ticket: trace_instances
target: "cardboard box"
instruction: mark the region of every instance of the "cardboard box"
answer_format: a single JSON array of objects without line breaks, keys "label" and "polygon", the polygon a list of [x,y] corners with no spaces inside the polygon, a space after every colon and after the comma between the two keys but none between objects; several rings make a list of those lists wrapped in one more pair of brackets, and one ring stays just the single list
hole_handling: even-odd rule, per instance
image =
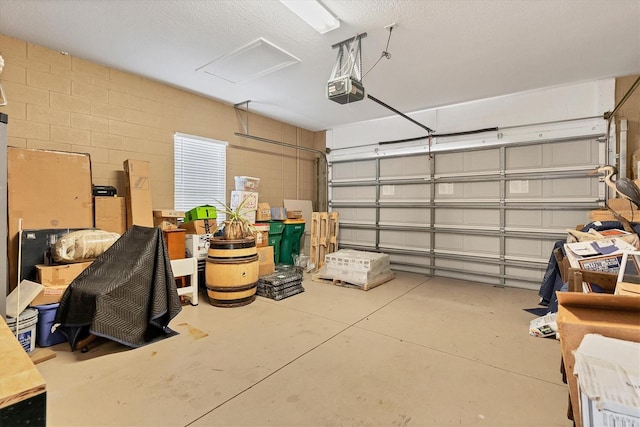
[{"label": "cardboard box", "polygon": [[257,252],[259,261],[259,264],[265,264],[274,263],[274,251],[272,246],[267,246],[265,247],[257,248]]},{"label": "cardboard box", "polygon": [[255,237],[255,241],[256,247],[260,248],[261,247],[268,246],[269,234],[269,224],[254,224],[254,228],[256,229]]},{"label": "cardboard box", "polygon": [[203,205],[201,206],[195,207],[186,212],[184,218],[184,222],[190,222],[201,219],[217,219],[217,214],[216,207],[209,205]]},{"label": "cardboard box", "polygon": [[259,276],[262,276],[271,274],[275,272],[275,264],[273,263],[268,263],[264,264],[259,264]]},{"label": "cardboard box", "polygon": [[163,230],[173,230],[178,229],[179,220],[185,217],[185,212],[180,211],[168,210],[153,210],[154,224],[155,227],[159,227]]},{"label": "cardboard box", "polygon": [[122,234],[127,231],[126,212],[126,202],[124,197],[110,197],[96,196],[94,199],[94,217],[95,227],[102,230]]},{"label": "cardboard box", "polygon": [[582,427],[577,380],[574,374],[575,359],[574,352],[578,347],[586,334],[598,334],[608,337],[629,341],[640,342],[640,297],[619,295],[570,292],[557,292],[559,306],[557,318],[557,322],[564,364],[567,375],[567,380],[574,418],[577,427]]},{"label": "cardboard box", "polygon": [[303,215],[302,211],[300,210],[288,210],[286,211],[287,217],[287,219],[301,219]]},{"label": "cardboard box", "polygon": [[89,154],[40,150],[32,150],[12,147],[8,147],[7,152],[8,227],[9,289],[15,288],[17,283],[18,237],[19,218],[23,229],[80,228],[93,228],[94,222],[91,170]]},{"label": "cardboard box", "polygon": [[259,276],[270,274],[275,272],[274,251],[272,246],[266,246],[257,248],[257,252],[259,260]]},{"label": "cardboard box", "polygon": [[241,209],[242,211],[249,210],[256,210],[258,207],[258,192],[240,191],[231,191],[230,203],[229,206],[232,209],[236,209],[244,201]]},{"label": "cardboard box", "polygon": [[284,207],[272,207],[271,210],[271,214],[272,220],[283,220],[287,219],[287,215],[286,210]]},{"label": "cardboard box", "polygon": [[68,285],[93,262],[90,261],[88,262],[84,262],[59,265],[36,265],[37,275],[39,283],[45,286],[49,286]]},{"label": "cardboard box", "polygon": [[33,306],[53,304],[60,302],[64,293],[69,285],[54,285],[50,286],[45,286],[35,299],[33,299],[30,305]]},{"label": "cardboard box", "polygon": [[123,162],[125,177],[126,196],[127,216],[127,229],[134,225],[154,227],[152,211],[152,200],[150,186],[150,166],[148,161],[128,159]]},{"label": "cardboard box", "polygon": [[256,220],[259,221],[270,221],[271,219],[271,209],[269,203],[258,203],[258,206],[256,214]]},{"label": "cardboard box", "polygon": [[182,223],[179,227],[186,230],[186,234],[212,234],[216,231],[217,223],[215,219],[205,219],[203,220],[198,220],[187,222]]}]

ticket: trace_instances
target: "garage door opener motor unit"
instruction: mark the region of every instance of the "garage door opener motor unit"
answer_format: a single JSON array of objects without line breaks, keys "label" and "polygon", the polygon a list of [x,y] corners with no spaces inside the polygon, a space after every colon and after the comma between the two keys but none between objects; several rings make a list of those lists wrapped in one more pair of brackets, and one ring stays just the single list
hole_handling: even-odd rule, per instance
[{"label": "garage door opener motor unit", "polygon": [[338,49],[337,59],[327,86],[327,98],[341,104],[346,104],[364,99],[365,91],[361,81],[362,77],[361,39],[366,36],[366,32],[331,46]]}]

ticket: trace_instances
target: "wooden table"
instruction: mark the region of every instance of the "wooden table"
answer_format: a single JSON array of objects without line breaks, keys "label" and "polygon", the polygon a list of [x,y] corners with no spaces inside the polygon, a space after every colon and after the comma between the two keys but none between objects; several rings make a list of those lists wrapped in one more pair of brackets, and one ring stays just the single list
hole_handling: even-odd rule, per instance
[{"label": "wooden table", "polygon": [[19,425],[46,426],[46,389],[44,379],[7,325],[4,319],[0,319],[0,425],[9,426]]}]

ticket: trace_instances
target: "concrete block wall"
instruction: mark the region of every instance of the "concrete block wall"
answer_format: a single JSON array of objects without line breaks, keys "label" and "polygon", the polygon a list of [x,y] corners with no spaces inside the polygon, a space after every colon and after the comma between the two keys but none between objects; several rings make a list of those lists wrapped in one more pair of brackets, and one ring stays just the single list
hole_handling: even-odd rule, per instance
[{"label": "concrete block wall", "polygon": [[[8,106],[0,107],[0,111],[9,115],[8,146],[90,153],[92,162],[93,183],[97,185],[113,185],[122,196],[125,192],[122,164],[126,158],[148,160],[151,166],[151,189],[154,209],[173,208],[173,134],[178,132],[227,141],[227,190],[233,190],[235,175],[247,175],[261,178],[260,199],[274,206],[282,206],[282,199],[315,200],[316,179],[315,156],[301,151],[239,138],[233,134],[243,130],[239,116],[233,107],[165,84],[0,34],[0,52],[6,63],[0,78],[8,100]],[[313,132],[251,113],[250,133],[257,136],[323,150],[325,145],[325,132]]]}]

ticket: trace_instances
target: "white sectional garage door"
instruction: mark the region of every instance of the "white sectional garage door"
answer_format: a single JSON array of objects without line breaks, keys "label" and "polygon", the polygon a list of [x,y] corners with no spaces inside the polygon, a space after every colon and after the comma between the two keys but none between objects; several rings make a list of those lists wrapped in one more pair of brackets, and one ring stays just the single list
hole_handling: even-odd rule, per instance
[{"label": "white sectional garage door", "polygon": [[566,238],[566,229],[587,222],[587,212],[598,207],[601,201],[601,185],[595,177],[588,175],[604,158],[604,144],[595,139],[578,138],[459,151],[439,151],[431,155],[419,154],[393,155],[371,159],[335,161],[330,164],[330,209],[340,213],[340,247],[384,252],[390,254],[393,268],[502,285],[537,289],[542,279],[554,242]]}]

